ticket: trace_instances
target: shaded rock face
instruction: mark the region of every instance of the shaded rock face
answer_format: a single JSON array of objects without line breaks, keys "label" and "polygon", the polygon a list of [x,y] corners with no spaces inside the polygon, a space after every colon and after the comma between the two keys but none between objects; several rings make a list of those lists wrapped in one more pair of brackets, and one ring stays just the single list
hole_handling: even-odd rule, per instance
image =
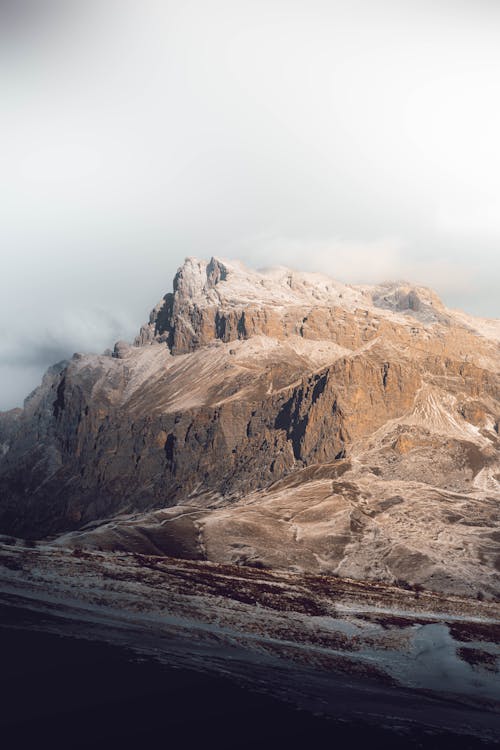
[{"label": "shaded rock face", "polygon": [[[408,528],[424,529],[422,518],[432,519],[436,493],[460,497],[460,512],[447,508],[450,517],[472,524],[474,514],[484,520],[468,552],[493,572],[500,550],[488,530],[494,521],[491,503],[499,501],[499,330],[494,321],[481,321],[448,311],[431,291],[402,284],[350,288],[323,276],[276,269],[260,274],[228,261],[188,259],[175,277],[173,292],[165,295],[132,346],[119,341],[110,355],[79,355],[50,369],[23,409],[0,415],[0,532],[36,538],[73,530],[123,514],[195,505],[207,512],[199,524],[179,518],[167,529],[153,522],[148,532],[160,551],[187,550],[188,555],[244,564],[291,565],[304,569],[391,580],[418,569],[435,582],[446,578],[433,545],[424,551]],[[113,536],[124,549],[131,528],[118,534],[115,520]],[[406,531],[394,517],[410,518]],[[243,511],[247,501],[252,503],[251,518]],[[457,562],[457,580],[466,574]],[[287,504],[292,499],[299,524]],[[326,479],[316,472],[327,466]]]},{"label": "shaded rock face", "polygon": [[[231,497],[264,486],[299,467],[343,457],[354,440],[410,407],[421,378],[411,367],[380,362],[376,356],[343,359],[272,394],[261,393],[257,387],[249,398],[231,398],[194,409],[158,412],[154,394],[138,393],[126,405],[115,402],[115,394],[126,388],[127,371],[120,360],[110,358],[105,367],[97,362],[82,368],[80,362],[70,364],[60,373],[46,378],[42,394],[17,417],[17,431],[2,464],[2,530],[23,535],[40,535],[74,527],[118,511],[171,505],[201,489]],[[105,378],[106,392],[95,387],[100,378]]]}]

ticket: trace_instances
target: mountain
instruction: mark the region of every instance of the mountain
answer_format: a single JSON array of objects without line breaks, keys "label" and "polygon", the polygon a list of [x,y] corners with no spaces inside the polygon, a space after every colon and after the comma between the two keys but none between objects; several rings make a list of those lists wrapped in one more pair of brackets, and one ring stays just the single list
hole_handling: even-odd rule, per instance
[{"label": "mountain", "polygon": [[500,321],[478,319],[446,308],[432,291],[403,282],[369,286],[344,285],[328,277],[276,268],[256,273],[237,262],[212,258],[209,262],[188,258],[175,276],[173,290],[158,303],[132,345],[122,342],[102,355],[78,355],[49,369],[41,385],[26,400],[23,409],[0,414],[0,533],[35,539],[50,537],[55,544],[78,548],[130,551],[245,566],[303,571],[489,598],[500,596],[500,377]]}]

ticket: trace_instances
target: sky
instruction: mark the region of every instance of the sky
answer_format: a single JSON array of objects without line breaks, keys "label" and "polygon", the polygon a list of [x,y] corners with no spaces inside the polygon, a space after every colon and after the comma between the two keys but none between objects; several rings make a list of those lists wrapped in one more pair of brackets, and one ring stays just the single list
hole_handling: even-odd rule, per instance
[{"label": "sky", "polygon": [[500,242],[500,2],[493,0],[88,0],[0,0],[0,410],[21,404],[50,364],[79,351],[101,351],[118,339],[131,339],[161,296],[171,289],[172,277],[186,256],[239,258],[254,267],[280,264],[303,270],[318,270],[350,283],[405,279],[433,287],[448,305],[479,315],[499,318]]}]

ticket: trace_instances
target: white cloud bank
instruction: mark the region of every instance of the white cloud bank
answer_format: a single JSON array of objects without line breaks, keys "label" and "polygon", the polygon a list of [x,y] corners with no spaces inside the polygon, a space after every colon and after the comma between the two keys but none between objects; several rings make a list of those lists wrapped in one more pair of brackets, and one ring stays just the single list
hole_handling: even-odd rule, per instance
[{"label": "white cloud bank", "polygon": [[[131,336],[155,302],[169,287],[173,273],[186,255],[240,257],[255,266],[274,263],[327,272],[350,282],[405,278],[434,287],[447,303],[483,315],[498,316],[500,218],[500,99],[500,4],[483,0],[197,0],[97,0],[4,0],[0,5],[0,166],[0,256],[0,409],[22,401],[28,380],[35,382],[52,354],[102,348],[116,336]],[[25,356],[38,351],[36,365]]]}]

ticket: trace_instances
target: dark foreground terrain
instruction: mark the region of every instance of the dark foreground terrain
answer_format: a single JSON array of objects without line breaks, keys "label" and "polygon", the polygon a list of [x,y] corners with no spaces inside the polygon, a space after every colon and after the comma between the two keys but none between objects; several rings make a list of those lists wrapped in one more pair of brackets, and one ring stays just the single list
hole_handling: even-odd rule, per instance
[{"label": "dark foreground terrain", "polygon": [[37,618],[16,609],[2,608],[1,648],[3,696],[0,731],[11,747],[55,748],[60,747],[126,748],[139,747],[245,747],[255,746],[274,747],[315,738],[320,739],[340,732],[331,721],[298,711],[269,697],[257,694],[236,685],[228,679],[179,668],[169,668],[150,659],[139,659],[129,650],[93,641],[85,641],[34,630]]},{"label": "dark foreground terrain", "polygon": [[[253,690],[221,676],[180,667],[173,668],[149,658],[139,658],[130,650],[96,641],[78,639],[47,632],[47,628],[59,628],[56,618],[2,605],[0,612],[2,625],[0,646],[3,692],[1,718],[1,732],[5,748],[130,748],[134,747],[235,748],[363,747],[378,748],[453,748],[457,750],[498,746],[495,741],[433,731],[417,726],[376,727],[360,718],[358,722],[297,709],[287,703],[265,694],[259,685]],[[352,689],[352,700],[356,701],[356,691]]]}]

